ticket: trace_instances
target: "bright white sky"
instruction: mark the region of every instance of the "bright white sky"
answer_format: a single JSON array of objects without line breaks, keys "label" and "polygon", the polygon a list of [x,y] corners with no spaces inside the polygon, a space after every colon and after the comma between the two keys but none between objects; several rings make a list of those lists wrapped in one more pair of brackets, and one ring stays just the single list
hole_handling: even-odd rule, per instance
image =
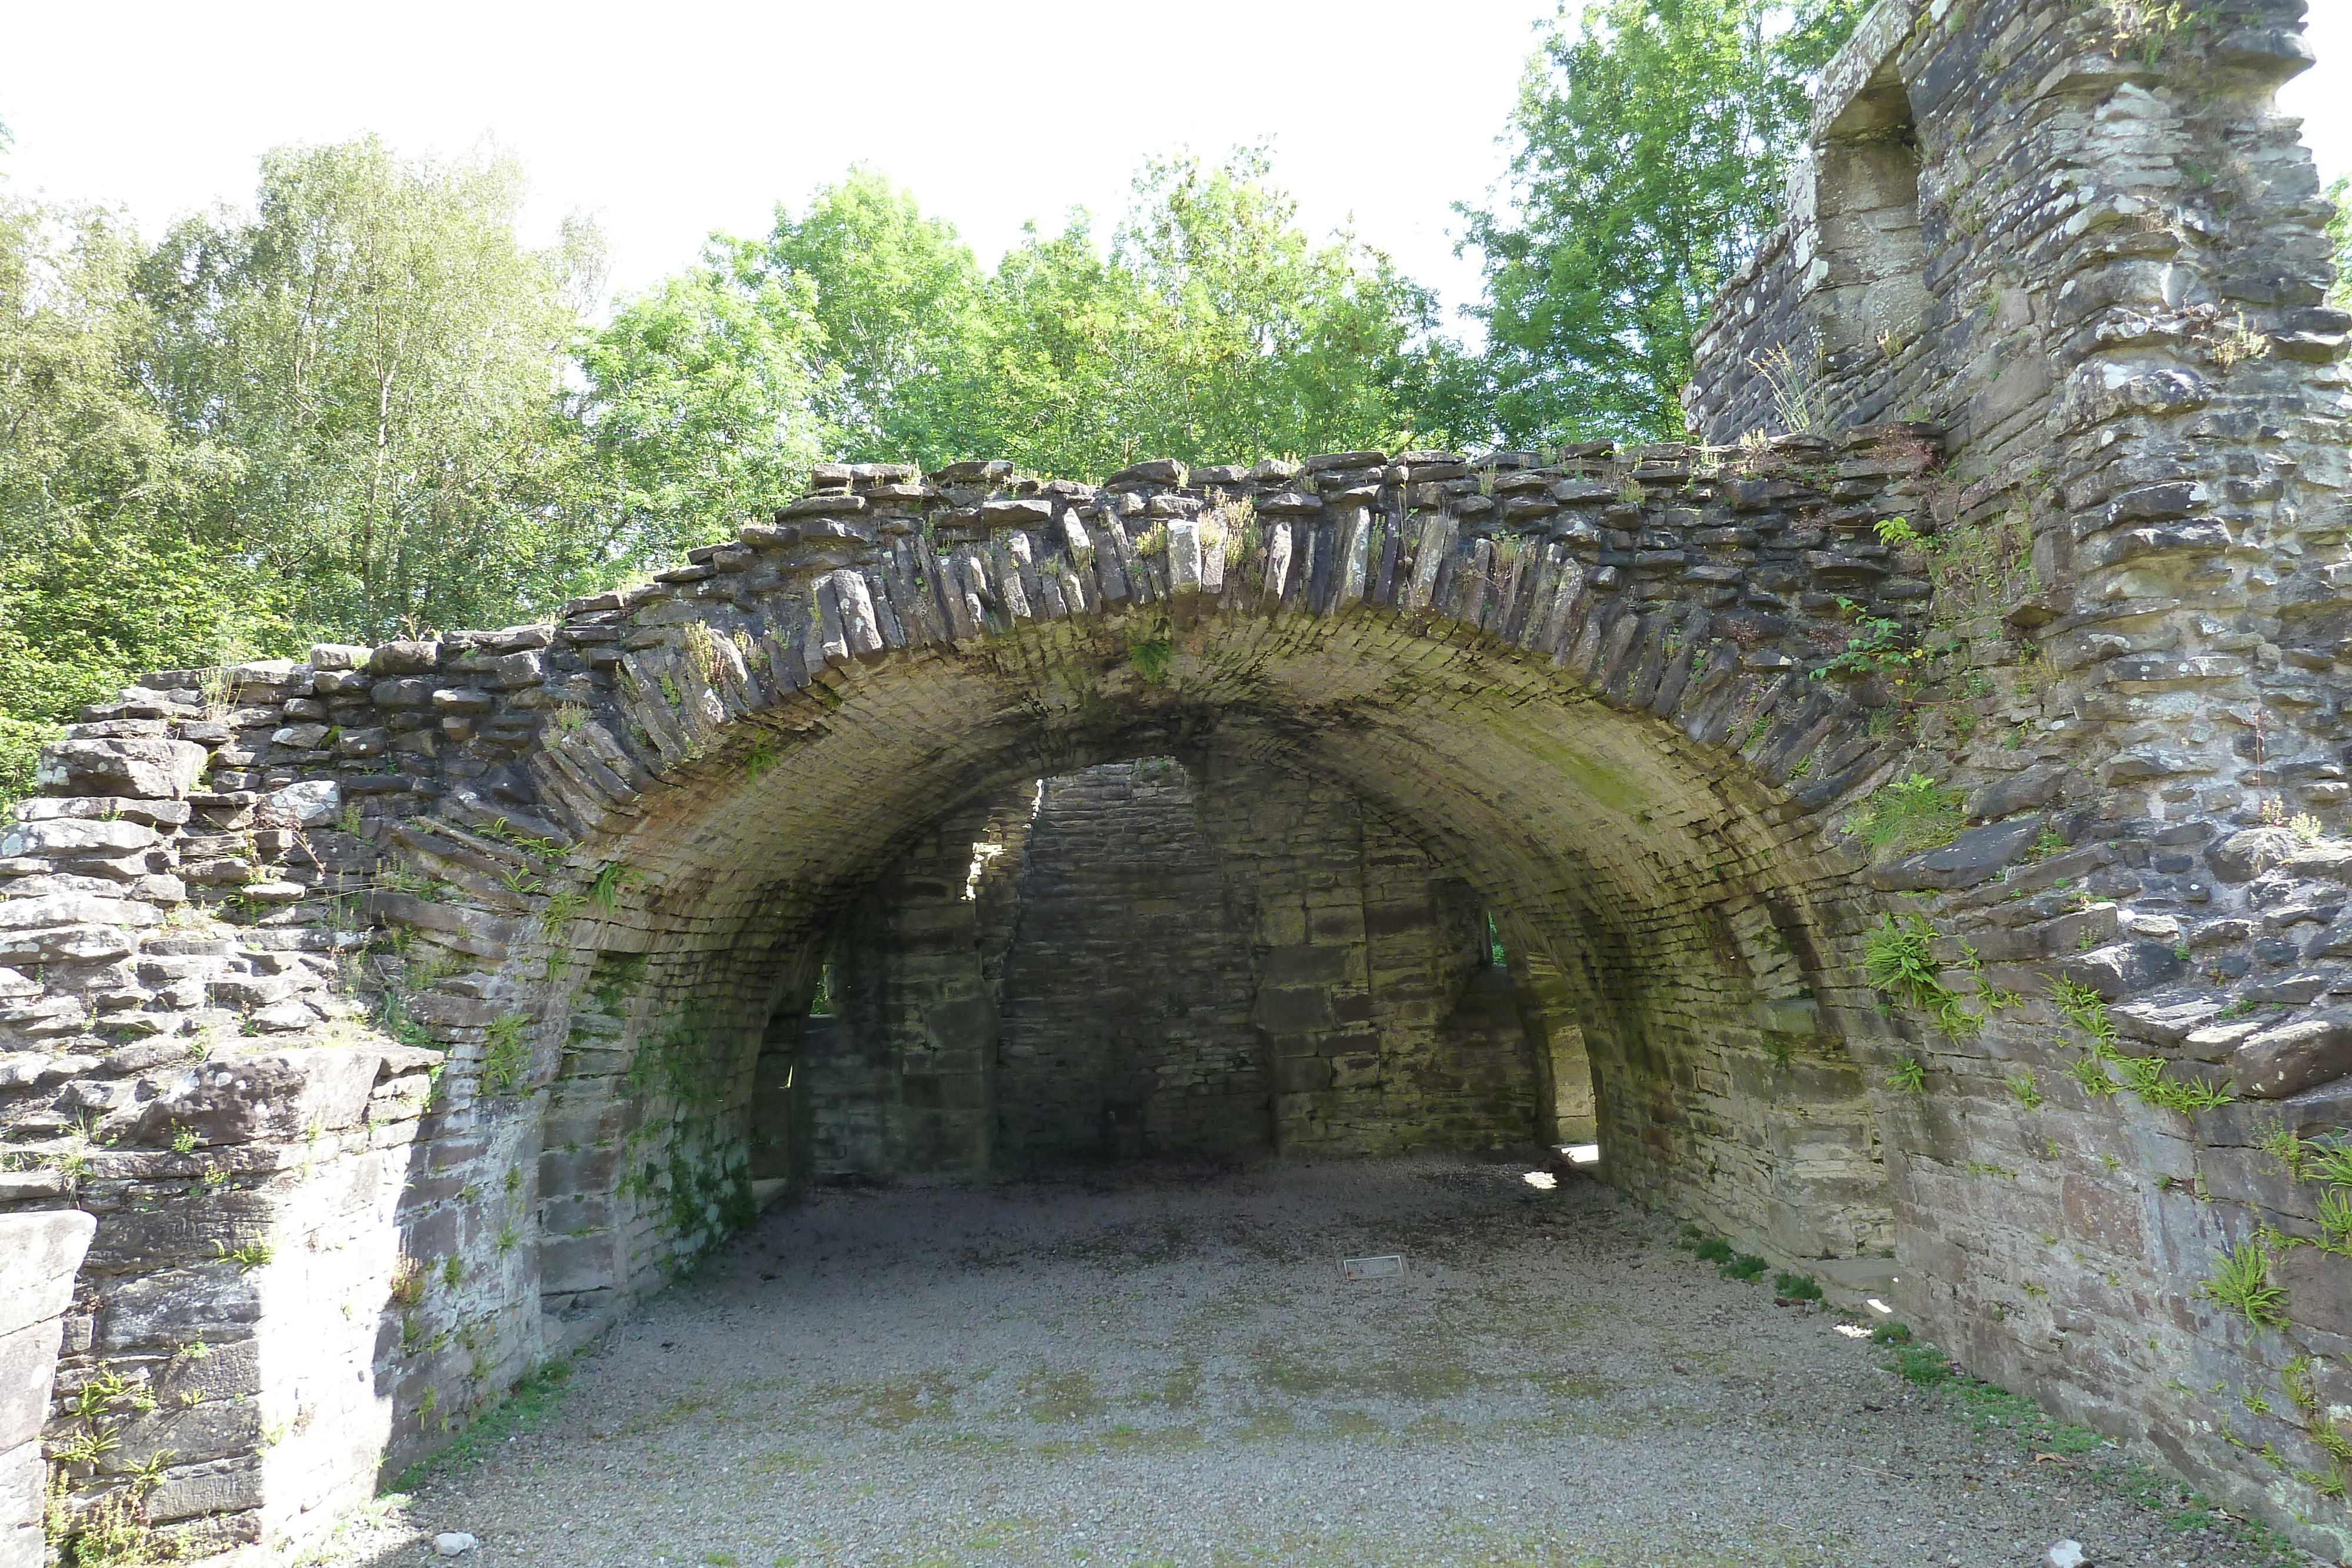
[{"label": "bright white sky", "polygon": [[[1032,217],[1053,228],[1076,204],[1107,222],[1123,211],[1129,177],[1149,153],[1188,148],[1208,154],[1271,135],[1280,178],[1318,232],[1348,223],[1456,307],[1477,297],[1476,261],[1453,256],[1454,200],[1478,200],[1504,172],[1497,141],[1548,0],[1456,0],[1444,7],[1387,0],[809,0],[522,3],[519,0],[406,0],[401,5],[0,1],[0,116],[16,140],[0,167],[18,193],[123,204],[148,233],[188,210],[251,199],[257,154],[269,146],[379,132],[403,152],[461,154],[488,136],[520,156],[533,183],[526,226],[540,242],[575,207],[597,214],[611,244],[613,286],[629,291],[690,262],[708,231],[762,232],[779,197],[799,206],[812,188],[866,161],[909,186],[992,262]],[[2322,64],[2288,89],[2326,176],[2352,172],[2352,0],[2313,0],[2312,36]]]}]

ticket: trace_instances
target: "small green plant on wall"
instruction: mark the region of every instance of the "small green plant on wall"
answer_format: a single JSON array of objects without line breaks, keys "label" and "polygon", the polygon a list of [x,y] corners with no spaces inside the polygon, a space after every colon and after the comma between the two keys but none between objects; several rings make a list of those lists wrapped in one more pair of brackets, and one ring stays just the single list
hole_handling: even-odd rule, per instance
[{"label": "small green plant on wall", "polygon": [[2286,1291],[2271,1280],[2271,1255],[2259,1238],[2225,1249],[2218,1255],[2216,1272],[2198,1287],[2197,1293],[2240,1315],[2256,1328],[2278,1329],[2287,1324]]},{"label": "small green plant on wall", "polygon": [[526,1034],[530,1020],[521,1014],[506,1014],[495,1019],[487,1029],[479,1081],[482,1094],[490,1097],[504,1097],[517,1092],[529,1072],[530,1046]]},{"label": "small green plant on wall", "polygon": [[1931,1016],[1939,1029],[1952,1036],[1972,1035],[1982,1028],[1982,1019],[1962,1008],[1960,996],[1944,985],[1931,948],[1937,932],[1925,917],[1914,915],[1898,921],[1888,915],[1865,937],[1864,959],[1864,975],[1873,988]]},{"label": "small green plant on wall", "polygon": [[1941,846],[1956,839],[1964,824],[1962,790],[1945,787],[1927,774],[1916,773],[1880,787],[1848,821],[1848,828],[1862,838],[1874,855],[1902,856]]},{"label": "small green plant on wall", "polygon": [[1163,685],[1174,650],[1172,643],[1164,635],[1136,641],[1129,649],[1129,662],[1147,685]]}]

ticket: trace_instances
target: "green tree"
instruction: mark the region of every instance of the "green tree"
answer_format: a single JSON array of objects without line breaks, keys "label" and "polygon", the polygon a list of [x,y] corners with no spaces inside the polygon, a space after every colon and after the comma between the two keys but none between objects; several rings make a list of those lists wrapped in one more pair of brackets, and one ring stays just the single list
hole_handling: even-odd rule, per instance
[{"label": "green tree", "polygon": [[1466,436],[1471,400],[1445,395],[1462,388],[1467,369],[1454,346],[1438,337],[1435,297],[1399,275],[1388,256],[1341,234],[1318,246],[1296,224],[1296,201],[1271,183],[1271,161],[1262,149],[1241,149],[1220,166],[1192,157],[1152,160],[1136,181],[1134,207],[1113,245],[1112,260],[1133,277],[1143,307],[1138,323],[1149,371],[1135,388],[1135,457],[1154,452],[1233,461],[1263,455],[1396,444],[1411,432],[1436,439]]},{"label": "green tree", "polygon": [[617,569],[638,562],[673,560],[804,486],[809,467],[838,440],[819,412],[844,379],[814,362],[824,337],[811,310],[813,290],[803,278],[776,276],[753,244],[713,242],[703,265],[623,304],[607,328],[585,339],[579,351],[584,391],[574,406],[585,457],[577,505],[598,524],[587,549],[595,561]]},{"label": "green tree", "polygon": [[2327,234],[2333,242],[2336,276],[2329,296],[2330,301],[2339,307],[2352,308],[2352,175],[2341,176],[2329,186],[2327,194],[2335,207],[2327,225]]},{"label": "green tree", "polygon": [[819,192],[802,218],[782,210],[763,253],[770,270],[809,286],[823,352],[840,371],[839,391],[827,405],[845,456],[939,463],[966,456],[1008,456],[1038,472],[1097,475],[1150,455],[1207,461],[1394,442],[1410,433],[1469,439],[1482,433],[1475,366],[1437,333],[1433,297],[1399,276],[1387,258],[1343,235],[1318,245],[1297,226],[1295,202],[1273,184],[1265,154],[1245,149],[1220,165],[1192,158],[1153,161],[1138,178],[1132,211],[1104,245],[1083,212],[1051,236],[1034,225],[990,275],[951,230],[870,170]]},{"label": "green tree", "polygon": [[243,455],[242,471],[214,493],[205,525],[216,544],[263,563],[291,623],[346,637],[388,637],[404,625],[493,624],[563,596],[593,564],[592,529],[568,503],[576,448],[555,414],[574,318],[564,299],[565,259],[524,249],[513,228],[523,183],[511,160],[491,156],[449,164],[402,160],[377,139],[280,151],[265,155],[256,214],[191,219],[173,228],[140,273],[154,323],[144,373],[180,437],[224,445]]},{"label": "green tree", "polygon": [[892,461],[937,454],[948,382],[964,369],[985,280],[978,260],[947,221],[924,216],[914,196],[869,167],[858,166],[839,183],[820,188],[798,219],[779,204],[774,226],[761,253],[772,283],[793,279],[793,298],[804,298],[820,336],[817,350],[837,372],[821,410],[838,433],[837,454],[851,461]]},{"label": "green tree", "polygon": [[838,442],[819,411],[841,384],[837,370],[815,362],[824,333],[811,312],[807,283],[764,269],[760,246],[714,241],[701,265],[621,305],[610,324],[580,346],[585,392],[575,404],[586,452],[580,504],[600,522],[592,554],[613,567],[675,559],[806,486],[810,467]]},{"label": "green tree", "polygon": [[108,697],[137,670],[189,664],[237,641],[252,580],[235,559],[220,560],[190,525],[208,490],[236,474],[237,462],[215,444],[178,439],[134,377],[149,322],[131,284],[143,254],[130,228],[110,213],[0,199],[0,798],[28,785],[36,749],[83,705]]},{"label": "green tree", "polygon": [[1463,207],[1466,243],[1482,252],[1486,279],[1486,319],[1496,421],[1507,439],[1537,443],[1608,436],[1673,438],[1684,431],[1679,395],[1689,373],[1692,340],[1716,292],[1778,218],[1788,161],[1809,123],[1811,82],[1858,18],[1856,0],[1596,0],[1571,24],[1565,10],[1529,64],[1512,120],[1511,208],[1495,213]]}]

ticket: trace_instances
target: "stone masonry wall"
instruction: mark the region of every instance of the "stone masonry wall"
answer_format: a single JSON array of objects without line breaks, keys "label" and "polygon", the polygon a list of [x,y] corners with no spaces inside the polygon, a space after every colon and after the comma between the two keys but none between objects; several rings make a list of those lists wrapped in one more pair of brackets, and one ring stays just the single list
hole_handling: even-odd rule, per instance
[{"label": "stone masonry wall", "polygon": [[[1014,860],[998,880],[1006,904],[998,935],[957,872],[998,864],[966,845],[1013,838],[1000,809],[953,814],[892,865],[856,904],[834,948],[838,1018],[813,1021],[804,1061],[819,1169],[875,1175],[1013,1167],[1052,1158],[1368,1153],[1526,1145],[1549,1135],[1522,1013],[1545,1005],[1486,964],[1484,904],[1348,789],[1257,764],[1213,760],[1199,778],[1174,758],[1097,767],[1041,781]],[[994,1009],[972,1014],[997,1030],[993,1079],[974,1085],[996,1124],[991,1146],[909,1128],[937,1034],[941,975],[960,997],[994,970]],[[1570,1088],[1590,1107],[1590,1080]]]},{"label": "stone masonry wall", "polygon": [[[1362,454],[1205,476],[1152,464],[1103,488],[1015,483],[958,508],[989,465],[924,487],[887,468],[820,475],[829,487],[668,580],[577,605],[563,624],[313,653],[310,662],[155,674],[60,742],[9,841],[0,927],[29,967],[10,971],[5,1120],[16,1204],[91,1203],[109,1183],[173,1179],[173,1200],[217,1207],[224,1178],[268,1189],[244,1234],[277,1249],[327,1166],[299,1108],[349,1061],[375,1061],[380,1094],[435,1082],[434,1102],[397,1119],[401,1191],[375,1234],[382,1275],[359,1437],[393,1469],[460,1424],[534,1354],[576,1342],[752,1212],[763,1151],[791,1139],[805,1007],[842,917],[940,805],[1117,757],[1198,750],[1339,779],[1548,952],[1581,976],[1685,957],[1625,945],[1627,914],[1667,896],[1705,904],[1714,878],[1763,875],[1815,919],[1852,925],[1838,852],[1801,849],[1809,820],[1761,814],[1775,777],[1826,807],[1885,768],[1865,702],[1796,673],[1848,629],[1832,582],[1900,612],[1916,591],[1886,572],[1881,548],[1832,529],[1830,487],[1895,507],[1925,466],[1912,432],[1868,432],[1706,468],[1683,449],[1483,462]],[[1339,1014],[1294,1028],[1294,1129],[1339,1147],[1381,1147],[1381,1113],[1342,1107],[1320,1071],[1477,1126],[1538,1098],[1535,1083],[1433,1068],[1424,1046],[1369,1066]],[[238,1428],[179,1449],[247,1480],[149,1502],[159,1528],[298,1537],[370,1481],[352,1455],[333,1484],[273,1480],[268,1432]],[[1326,941],[1377,944],[1363,912],[1406,899],[1372,890],[1347,909],[1307,889],[1260,936],[1312,969]],[[269,1075],[225,1079],[236,1161],[178,1147],[207,1063],[268,1057]],[[163,1355],[218,1310],[194,1278],[173,1277]],[[1742,1235],[1762,1236],[1771,1187],[1718,1174]],[[1342,969],[1271,973],[1268,989],[1363,995]],[[1439,1022],[1445,984],[1428,970],[1399,1029]],[[980,1000],[989,977],[965,933],[956,984]],[[930,1125],[972,1113],[935,1074]],[[1700,1055],[1750,1049],[1735,1031],[1685,1038]],[[94,1499],[131,1485],[96,1469],[81,1479]],[[1595,1018],[1613,1005],[1603,983],[1578,992]],[[1844,1249],[1861,1233],[1836,1225],[1807,1232]]]},{"label": "stone masonry wall", "polygon": [[[1933,992],[1907,996],[1874,1104],[1886,1147],[1906,1311],[1973,1368],[2152,1451],[2336,1554],[2352,1545],[2342,1500],[2352,1388],[2336,1371],[2352,1333],[2352,1252],[2325,1150],[2348,1140],[2340,1075],[2352,1066],[2352,947],[2341,940],[2348,603],[2345,314],[2324,304],[2330,273],[2316,175],[2273,91],[2310,62],[2297,0],[2198,8],[1942,3],[1882,5],[1829,75],[1788,225],[1726,293],[1701,342],[1692,414],[1714,441],[1896,409],[1945,429],[1942,474],[1899,556],[1936,584],[1927,647],[1943,654],[1913,683],[1914,762],[1979,822],[1937,862],[1874,873],[1880,886],[1908,892],[1950,990],[1983,998],[1958,1016]],[[1916,171],[1917,318],[1881,343],[1857,342],[1847,318],[1885,236],[1839,233],[1832,214],[1883,200],[1893,162]],[[1807,396],[1795,404],[1750,367],[1786,348]]]},{"label": "stone masonry wall", "polygon": [[63,1318],[73,1299],[75,1279],[96,1222],[86,1214],[67,1212],[0,1216],[0,1568],[43,1568],[48,1553],[45,1526],[49,1479],[40,1442],[63,1330]]},{"label": "stone masonry wall", "polygon": [[1247,936],[1228,913],[1217,847],[1203,834],[1198,789],[1175,758],[1150,758],[1046,779],[1015,885],[1018,913],[1003,968],[997,1111],[1000,1156],[1012,1163],[1054,1156],[1238,1155],[1273,1151],[1270,1097],[1261,1042],[1250,1021],[1251,974]]}]

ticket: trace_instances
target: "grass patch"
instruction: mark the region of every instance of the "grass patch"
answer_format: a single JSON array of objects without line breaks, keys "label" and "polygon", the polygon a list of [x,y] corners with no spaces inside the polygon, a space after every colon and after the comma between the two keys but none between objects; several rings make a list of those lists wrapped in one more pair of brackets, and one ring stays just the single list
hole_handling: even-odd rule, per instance
[{"label": "grass patch", "polygon": [[2284,1288],[2270,1281],[2271,1256],[2259,1239],[2219,1253],[2217,1272],[2198,1287],[2197,1293],[2241,1315],[2255,1328],[2282,1328],[2288,1322]]},{"label": "grass patch", "polygon": [[1735,1254],[1719,1267],[1718,1271],[1723,1278],[1743,1281],[1753,1281],[1760,1278],[1769,1267],[1767,1260],[1755,1255]]},{"label": "grass patch", "polygon": [[1129,649],[1129,662],[1148,685],[1158,685],[1163,683],[1174,651],[1172,643],[1164,636],[1134,642]]},{"label": "grass patch", "polygon": [[1939,966],[1931,955],[1936,931],[1926,918],[1913,914],[1898,923],[1891,914],[1865,934],[1864,958],[1864,976],[1874,989],[1931,1016],[1940,1030],[1955,1038],[1973,1034],[1981,1029],[1983,1019],[1962,1008],[1960,997],[1942,983]]},{"label": "grass patch", "polygon": [[1939,1350],[1930,1344],[1912,1343],[1897,1347],[1895,1360],[1887,1365],[1906,1381],[1922,1387],[1937,1387],[1963,1376]]},{"label": "grass patch", "polygon": [[1873,793],[1849,821],[1849,828],[1864,839],[1876,859],[1881,854],[1896,858],[1948,844],[1958,837],[1965,821],[1962,809],[1963,790],[1945,788],[1929,775],[1917,773],[1890,782]]},{"label": "grass patch", "polygon": [[1786,1300],[1817,1301],[1823,1299],[1823,1292],[1817,1281],[1811,1276],[1783,1271],[1775,1274],[1775,1294]]},{"label": "grass patch", "polygon": [[412,1492],[434,1476],[475,1459],[489,1447],[513,1436],[538,1430],[553,1419],[569,1387],[572,1367],[570,1356],[547,1361],[518,1382],[507,1399],[482,1416],[444,1448],[404,1469],[388,1490],[400,1493]]}]

